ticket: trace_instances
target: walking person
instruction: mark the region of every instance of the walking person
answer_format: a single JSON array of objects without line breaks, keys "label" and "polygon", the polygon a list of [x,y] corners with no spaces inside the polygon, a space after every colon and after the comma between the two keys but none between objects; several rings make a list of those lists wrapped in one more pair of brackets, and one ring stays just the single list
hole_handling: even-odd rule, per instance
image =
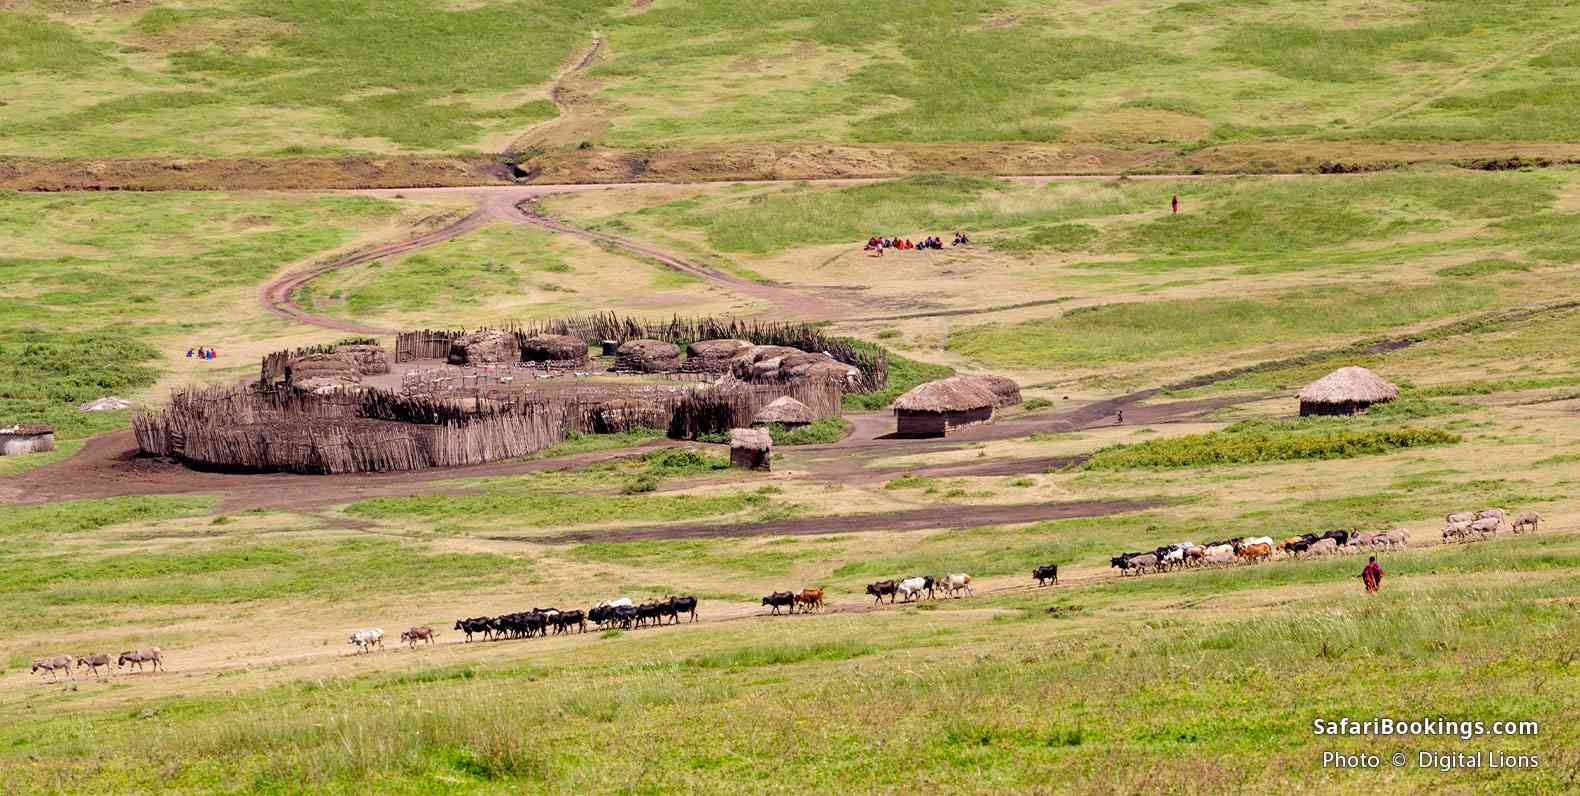
[{"label": "walking person", "polygon": [[1173,195],[1171,203],[1172,210],[1172,214],[1177,215],[1179,211],[1180,203],[1177,194]]},{"label": "walking person", "polygon": [[1365,584],[1366,593],[1377,593],[1380,589],[1380,584],[1382,579],[1385,574],[1378,564],[1375,556],[1371,556],[1367,565],[1360,576]]},{"label": "walking person", "polygon": [[1124,421],[1124,414],[1123,409],[1118,409],[1117,414],[1116,425],[1122,425]]}]

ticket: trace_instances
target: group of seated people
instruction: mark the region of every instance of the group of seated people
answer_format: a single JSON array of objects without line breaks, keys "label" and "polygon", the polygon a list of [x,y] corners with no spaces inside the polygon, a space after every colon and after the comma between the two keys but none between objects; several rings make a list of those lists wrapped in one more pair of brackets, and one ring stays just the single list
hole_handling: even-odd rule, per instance
[{"label": "group of seated people", "polygon": [[[930,236],[919,242],[897,237],[889,238],[873,236],[866,243],[863,251],[874,252],[881,256],[884,249],[912,250],[943,249],[944,245],[940,237]],[[957,246],[970,244],[970,240],[964,233],[956,232],[951,245]]]}]

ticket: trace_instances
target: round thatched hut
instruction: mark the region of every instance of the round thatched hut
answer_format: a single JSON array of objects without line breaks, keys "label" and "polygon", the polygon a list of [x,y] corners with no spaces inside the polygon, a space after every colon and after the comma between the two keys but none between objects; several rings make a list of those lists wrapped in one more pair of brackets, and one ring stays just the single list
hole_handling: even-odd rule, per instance
[{"label": "round thatched hut", "polygon": [[514,334],[498,330],[481,330],[458,337],[452,342],[448,357],[449,365],[507,365],[522,362],[520,344]]},{"label": "round thatched hut", "polygon": [[652,339],[637,339],[625,342],[617,350],[615,368],[619,370],[647,373],[676,372],[680,367],[679,350],[674,344]]},{"label": "round thatched hut", "polygon": [[285,383],[293,388],[305,389],[304,385],[321,386],[328,384],[338,384],[342,385],[361,384],[362,374],[354,355],[336,352],[308,354],[291,360],[285,365]]},{"label": "round thatched hut", "polygon": [[0,456],[9,456],[52,451],[55,450],[54,428],[45,424],[18,424],[7,428],[0,428]]},{"label": "round thatched hut", "polygon": [[687,357],[681,368],[685,372],[722,373],[730,372],[732,368],[732,361],[736,356],[752,347],[752,343],[737,339],[713,339],[694,342],[687,346]]},{"label": "round thatched hut", "polygon": [[817,420],[815,413],[809,406],[788,395],[777,398],[758,411],[753,418],[753,426],[777,424],[786,428],[796,428],[809,425]]},{"label": "round thatched hut", "polygon": [[731,465],[736,468],[767,471],[771,469],[771,453],[772,439],[770,433],[764,429],[748,429],[739,428],[730,430]]},{"label": "round thatched hut", "polygon": [[543,334],[530,337],[523,341],[521,347],[522,359],[528,362],[549,363],[562,366],[577,366],[585,363],[589,357],[589,348],[586,342],[580,338],[568,335]]},{"label": "round thatched hut", "polygon": [[1018,405],[1022,402],[1022,397],[1017,383],[1006,377],[988,374],[962,377],[974,381],[992,392],[996,396],[995,406],[999,408]]},{"label": "round thatched hut", "polygon": [[995,406],[999,399],[997,395],[981,383],[966,377],[956,376],[922,384],[902,395],[894,403],[898,435],[914,437],[943,436],[958,428],[992,421]]},{"label": "round thatched hut", "polygon": [[1300,416],[1323,415],[1352,415],[1364,411],[1371,405],[1393,400],[1399,396],[1399,389],[1366,368],[1355,366],[1341,368],[1312,383],[1298,393]]}]

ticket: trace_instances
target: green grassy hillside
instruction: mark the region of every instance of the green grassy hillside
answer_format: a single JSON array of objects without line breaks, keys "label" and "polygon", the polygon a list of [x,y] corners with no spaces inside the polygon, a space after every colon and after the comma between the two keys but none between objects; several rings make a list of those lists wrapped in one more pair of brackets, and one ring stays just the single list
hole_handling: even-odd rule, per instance
[{"label": "green grassy hillside", "polygon": [[[499,0],[326,0],[102,3],[19,0],[0,10],[0,125],[8,131],[0,156],[186,156],[409,152],[501,151],[542,121],[557,120],[523,142],[541,146],[682,147],[758,142],[933,143],[1022,141],[1177,147],[1250,141],[1568,141],[1580,127],[1571,96],[1580,80],[1580,9],[1555,0],[1332,3],[1129,0],[1099,4],[996,0],[846,3],[838,0],[788,0],[774,3]],[[557,107],[551,85],[597,41],[598,51],[585,70],[566,77]]]}]

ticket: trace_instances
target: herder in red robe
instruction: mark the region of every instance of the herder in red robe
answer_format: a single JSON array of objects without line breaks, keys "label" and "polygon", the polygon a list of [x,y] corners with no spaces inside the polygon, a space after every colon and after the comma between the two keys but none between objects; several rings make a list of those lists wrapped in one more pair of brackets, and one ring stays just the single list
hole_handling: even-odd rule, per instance
[{"label": "herder in red robe", "polygon": [[1379,592],[1380,584],[1384,574],[1377,562],[1375,556],[1371,556],[1367,565],[1363,570],[1361,577],[1365,585],[1365,589],[1369,593]]}]

